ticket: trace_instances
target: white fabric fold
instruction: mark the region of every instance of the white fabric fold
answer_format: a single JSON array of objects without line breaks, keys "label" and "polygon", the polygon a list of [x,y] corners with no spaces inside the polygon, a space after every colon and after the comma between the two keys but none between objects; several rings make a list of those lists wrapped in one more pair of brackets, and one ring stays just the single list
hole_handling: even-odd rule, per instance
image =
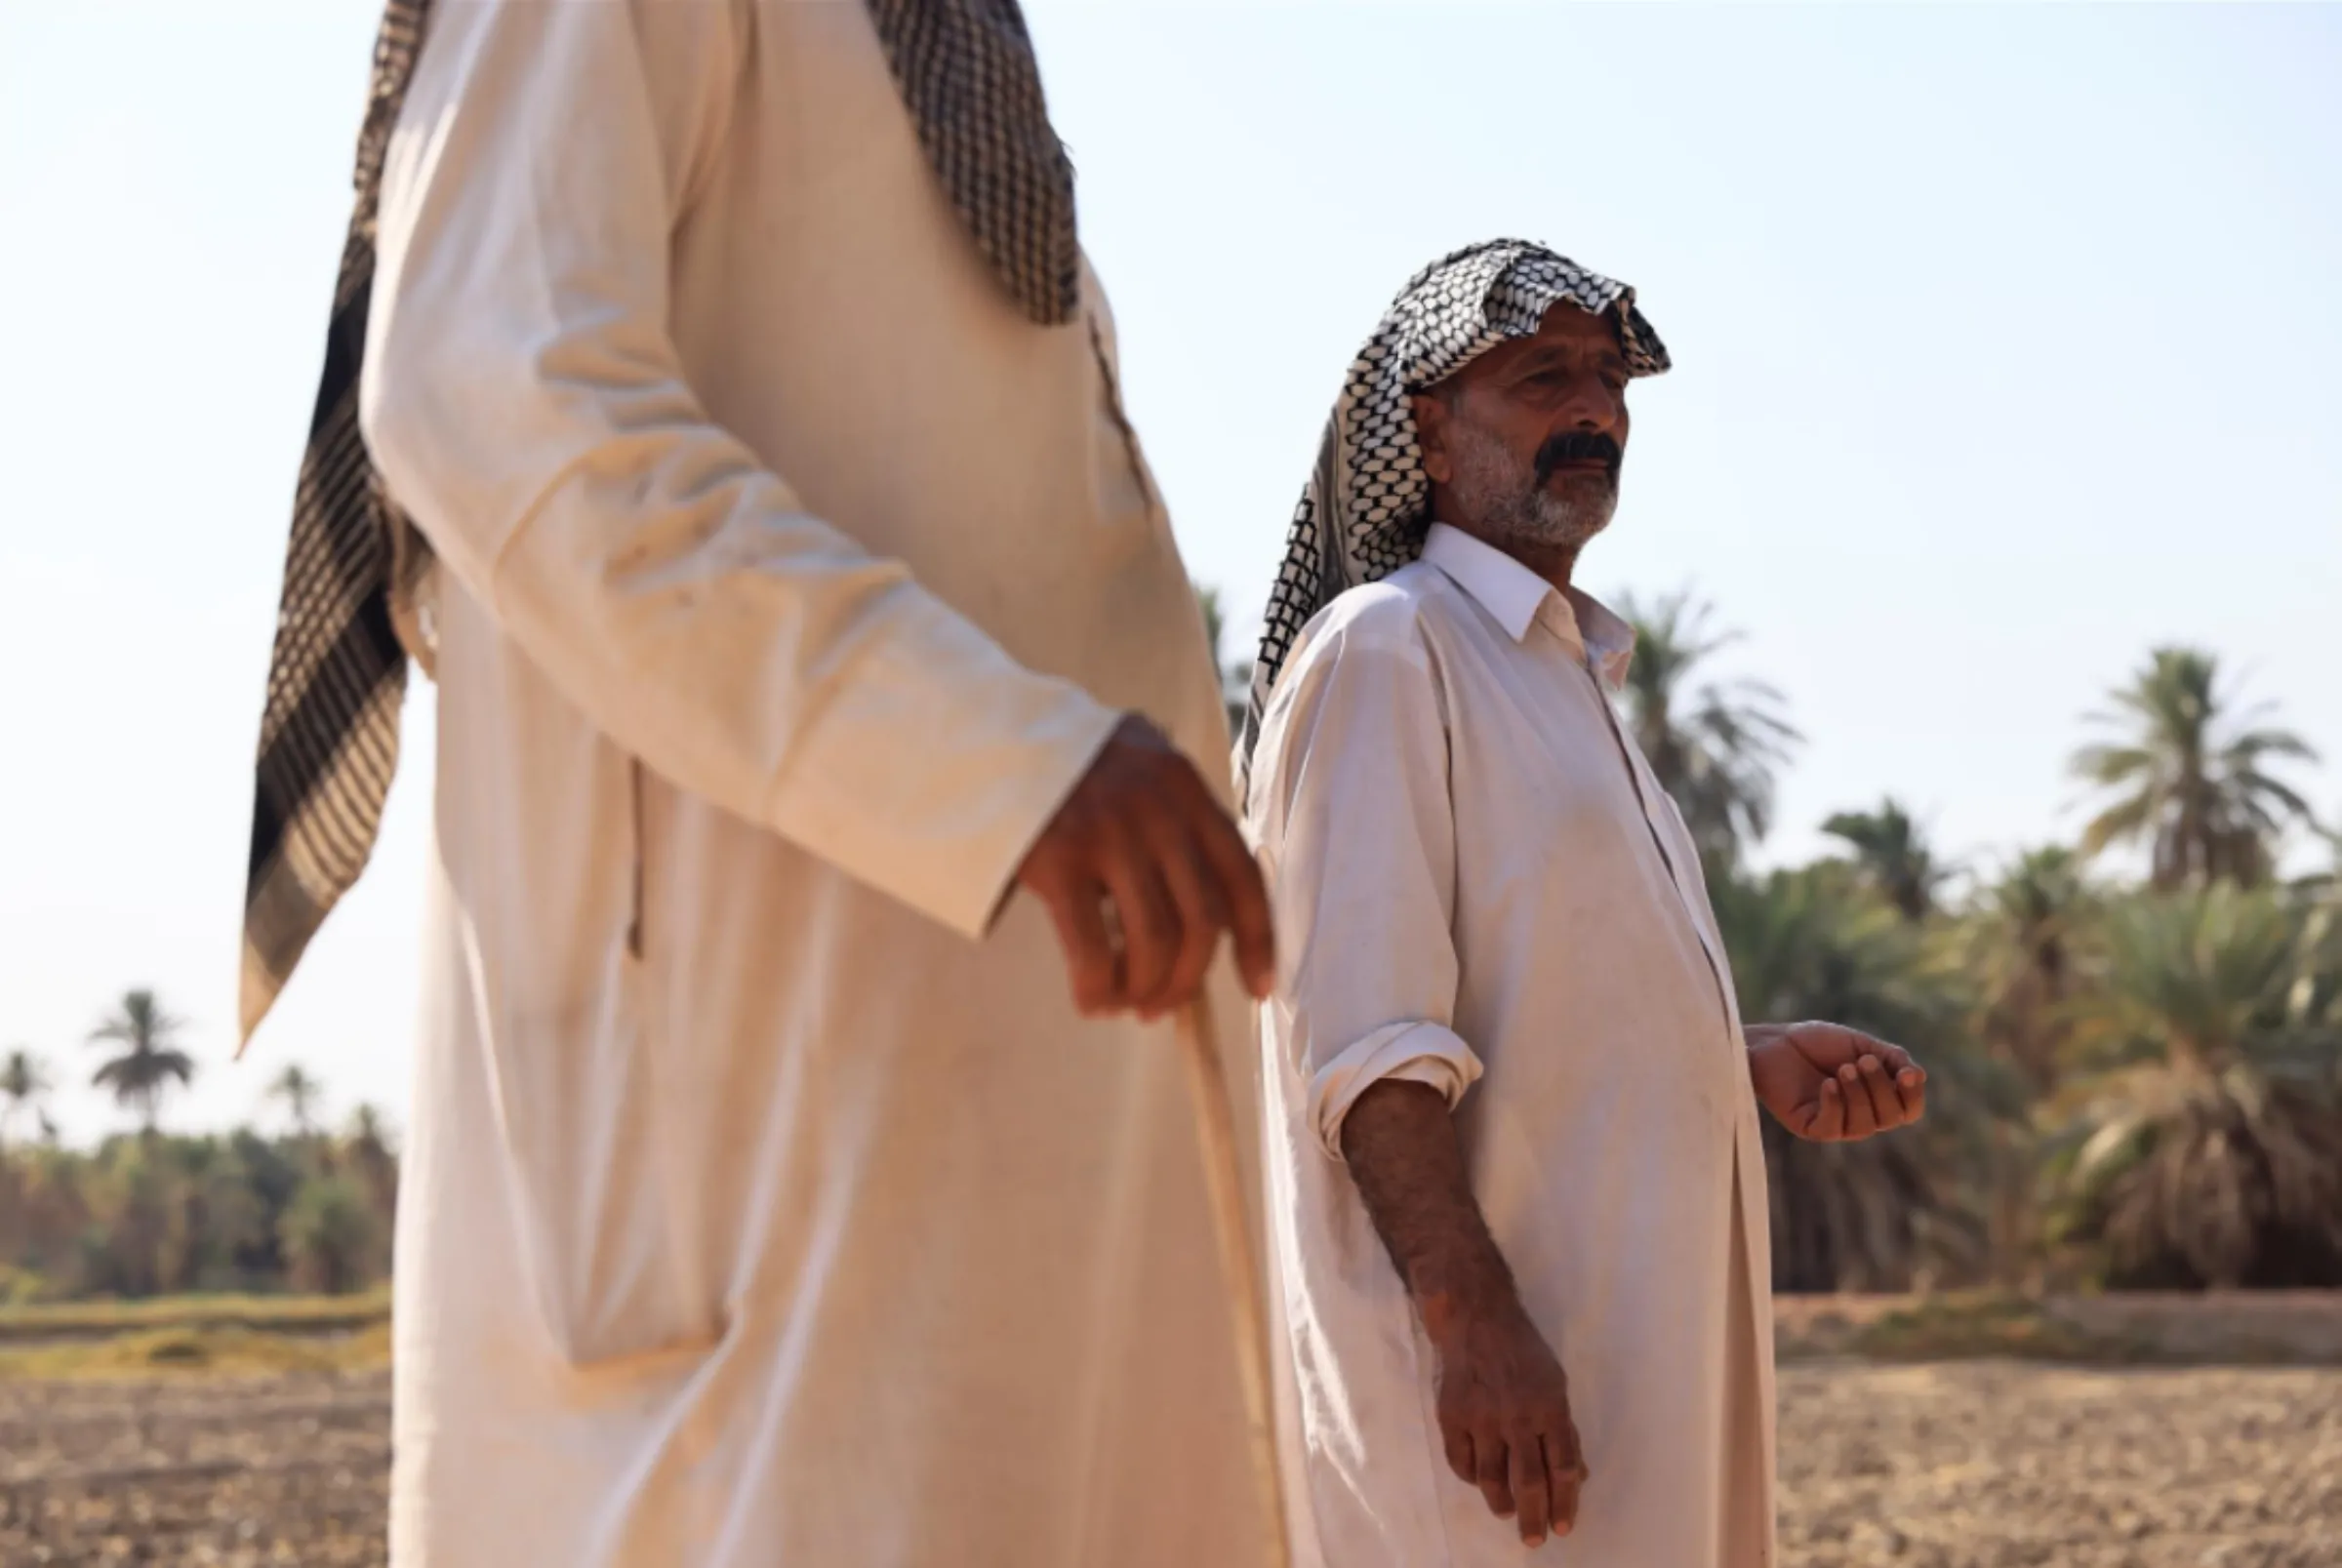
[{"label": "white fabric fold", "polygon": [[[1168,524],[1113,419],[1111,316],[1085,272],[1086,324],[1037,328],[1002,290],[927,161],[864,6],[734,0],[441,0],[387,164],[366,403],[381,468],[434,546],[438,653],[430,917],[399,1219],[389,1561],[395,1568],[764,1568],[777,1563],[1259,1568],[1241,1390],[1177,1050],[1165,1025],[1079,1017],[1047,911],[1011,889],[1016,865],[1122,710],[1145,712],[1199,764],[1227,754],[1219,683]],[[1256,1078],[1237,1059],[1227,1075],[1248,1125]],[[1222,1019],[1243,1005],[1226,967],[1211,977]]]},{"label": "white fabric fold", "polygon": [[1427,1081],[1449,1097],[1474,1192],[1534,1320],[1562,1360],[1593,1480],[1560,1562],[1657,1568],[1758,1568],[1773,1560],[1766,1202],[1760,1139],[1735,1005],[1691,839],[1601,688],[1623,668],[1630,643],[1618,619],[1470,536],[1433,526],[1421,559],[1340,598],[1309,625],[1276,682],[1254,761],[1247,819],[1268,869],[1289,971],[1262,1025],[1273,1253],[1287,1327],[1283,1396],[1294,1417],[1288,1456],[1321,1562],[1346,1568],[1531,1568],[1557,1548],[1532,1552],[1440,1459],[1434,1356],[1347,1165],[1334,1163],[1343,1116],[1374,1081]]},{"label": "white fabric fold", "polygon": [[1394,1023],[1372,1031],[1342,1052],[1315,1073],[1309,1086],[1308,1116],[1328,1155],[1342,1160],[1341,1128],[1352,1106],[1369,1088],[1386,1081],[1410,1081],[1426,1085],[1440,1093],[1452,1111],[1483,1071],[1479,1059],[1459,1035],[1440,1024],[1421,1020]]}]

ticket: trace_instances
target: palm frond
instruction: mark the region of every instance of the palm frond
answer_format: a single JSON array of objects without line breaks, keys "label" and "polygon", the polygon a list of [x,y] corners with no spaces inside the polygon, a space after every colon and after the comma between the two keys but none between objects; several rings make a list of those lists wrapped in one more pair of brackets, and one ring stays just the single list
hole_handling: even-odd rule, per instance
[{"label": "palm frond", "polygon": [[2333,1029],[2301,1024],[2290,1005],[2304,923],[2278,894],[2217,882],[2204,890],[2127,901],[2108,924],[2109,965],[2089,999],[2083,1036],[2097,1041],[2102,1068],[2059,1093],[2043,1109],[2061,1128],[2049,1182],[2060,1232],[2097,1250],[2114,1282],[2156,1285],[2342,1284],[2342,1051]]}]

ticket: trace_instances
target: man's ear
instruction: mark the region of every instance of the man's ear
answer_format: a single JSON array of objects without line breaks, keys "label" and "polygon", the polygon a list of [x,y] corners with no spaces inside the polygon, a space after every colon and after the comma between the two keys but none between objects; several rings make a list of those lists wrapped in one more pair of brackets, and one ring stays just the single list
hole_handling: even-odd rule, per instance
[{"label": "man's ear", "polygon": [[1447,484],[1453,479],[1453,464],[1450,458],[1448,437],[1453,412],[1447,399],[1436,392],[1418,392],[1410,395],[1426,474],[1435,484]]}]

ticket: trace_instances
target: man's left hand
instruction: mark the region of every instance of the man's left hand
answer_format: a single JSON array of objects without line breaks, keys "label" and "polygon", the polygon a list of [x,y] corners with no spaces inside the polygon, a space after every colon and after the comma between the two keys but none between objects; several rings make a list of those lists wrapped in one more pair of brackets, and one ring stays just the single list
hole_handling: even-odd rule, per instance
[{"label": "man's left hand", "polygon": [[1846,1027],[1820,1023],[1752,1025],[1745,1030],[1752,1082],[1757,1100],[1794,1135],[1817,1142],[1852,1142],[1916,1123],[1924,1113],[1925,1074],[1905,1050]]}]

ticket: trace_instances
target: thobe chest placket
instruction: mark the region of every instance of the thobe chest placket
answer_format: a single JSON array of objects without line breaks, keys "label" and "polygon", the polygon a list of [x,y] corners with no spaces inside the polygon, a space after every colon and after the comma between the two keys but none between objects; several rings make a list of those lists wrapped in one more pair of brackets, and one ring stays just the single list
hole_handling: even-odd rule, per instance
[{"label": "thobe chest placket", "polygon": [[[1473,1188],[1534,1320],[1570,1362],[1573,1401],[1596,1476],[1564,1557],[1612,1568],[1752,1568],[1764,1558],[1771,1500],[1763,1170],[1758,1114],[1738,1038],[1727,950],[1705,897],[1697,852],[1607,693],[1628,629],[1596,603],[1560,589],[1482,542],[1433,526],[1421,560],[1324,611],[1282,674],[1255,754],[1250,820],[1269,864],[1281,935],[1299,954],[1262,1026],[1272,1126],[1272,1231],[1288,1333],[1294,1472],[1310,1479],[1308,1517],[1329,1563],[1373,1568],[1526,1568],[1518,1538],[1440,1463],[1434,1372],[1348,1170],[1325,1146],[1369,1082],[1404,1071],[1447,1095],[1471,1152]],[[1407,1027],[1409,1061],[1389,1049],[1391,1020],[1427,1020]]]},{"label": "thobe chest placket", "polygon": [[1589,682],[1628,779],[1648,835],[1666,872],[1681,915],[1688,922],[1706,959],[1718,1000],[1719,1016],[1726,1038],[1737,1050],[1740,1042],[1732,1037],[1732,1010],[1725,969],[1690,893],[1685,889],[1676,856],[1670,851],[1659,824],[1653,820],[1650,793],[1635,753],[1618,721],[1616,711],[1595,663],[1594,655],[1581,644],[1574,649],[1573,663]]}]

